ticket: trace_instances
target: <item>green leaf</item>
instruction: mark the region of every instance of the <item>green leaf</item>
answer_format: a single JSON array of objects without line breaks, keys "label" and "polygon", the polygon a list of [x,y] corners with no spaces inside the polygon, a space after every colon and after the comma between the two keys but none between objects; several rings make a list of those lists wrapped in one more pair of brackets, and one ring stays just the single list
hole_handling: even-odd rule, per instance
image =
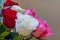
[{"label": "green leaf", "polygon": [[20,40],[19,36],[17,32],[12,32],[6,36],[5,39],[6,39],[9,40],[7,39],[16,40]]},{"label": "green leaf", "polygon": [[3,38],[10,33],[10,29],[6,28],[0,21],[0,38]]},{"label": "green leaf", "polygon": [[0,25],[0,34],[4,32],[6,29],[3,25]]},{"label": "green leaf", "polygon": [[1,35],[0,33],[0,38],[3,38],[11,32],[4,31],[6,32],[3,32]]}]

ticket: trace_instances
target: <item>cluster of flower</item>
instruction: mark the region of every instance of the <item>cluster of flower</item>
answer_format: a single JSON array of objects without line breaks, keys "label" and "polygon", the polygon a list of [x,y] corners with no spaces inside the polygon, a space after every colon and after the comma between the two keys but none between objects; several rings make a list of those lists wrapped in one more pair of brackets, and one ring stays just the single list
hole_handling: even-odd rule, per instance
[{"label": "cluster of flower", "polygon": [[31,34],[31,35],[36,36],[34,37],[41,39],[39,38],[44,38],[48,36],[51,36],[53,34],[51,29],[48,25],[46,20],[42,21],[36,14],[36,13],[33,9],[29,8],[25,10],[20,7],[19,8],[19,4],[15,2],[14,2],[11,0],[7,0],[4,4],[2,10],[2,18],[3,16],[2,23],[8,28],[13,28],[14,29],[15,28],[17,33],[19,33],[19,35],[27,36]]}]

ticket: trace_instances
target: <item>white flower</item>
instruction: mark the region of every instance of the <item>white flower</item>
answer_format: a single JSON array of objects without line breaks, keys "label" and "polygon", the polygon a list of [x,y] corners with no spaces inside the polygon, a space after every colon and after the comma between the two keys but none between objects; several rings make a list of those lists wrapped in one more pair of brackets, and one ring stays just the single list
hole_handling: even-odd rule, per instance
[{"label": "white flower", "polygon": [[[21,34],[25,36],[28,35],[35,29],[36,29],[37,24],[38,26],[38,21],[34,18],[32,16],[21,14],[23,13],[17,13],[16,26],[16,33],[17,31],[20,35]],[[25,32],[25,33],[24,34],[24,32]]]},{"label": "white flower", "polygon": [[17,12],[21,12],[20,11],[22,8],[21,7],[17,5],[13,5],[11,8],[12,10],[16,10]]}]

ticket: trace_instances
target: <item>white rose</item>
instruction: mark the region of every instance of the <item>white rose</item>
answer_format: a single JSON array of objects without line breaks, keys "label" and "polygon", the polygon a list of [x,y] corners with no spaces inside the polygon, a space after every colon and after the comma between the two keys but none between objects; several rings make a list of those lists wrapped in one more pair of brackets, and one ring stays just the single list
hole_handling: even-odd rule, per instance
[{"label": "white rose", "polygon": [[38,26],[38,21],[34,18],[32,16],[21,14],[23,13],[17,13],[16,26],[16,32],[17,32],[22,35],[26,36],[30,34],[34,29],[36,29],[37,24]]},{"label": "white rose", "polygon": [[10,8],[13,10],[17,11],[18,12],[22,12],[22,14],[25,10],[21,8],[21,7],[17,5],[14,5]]}]

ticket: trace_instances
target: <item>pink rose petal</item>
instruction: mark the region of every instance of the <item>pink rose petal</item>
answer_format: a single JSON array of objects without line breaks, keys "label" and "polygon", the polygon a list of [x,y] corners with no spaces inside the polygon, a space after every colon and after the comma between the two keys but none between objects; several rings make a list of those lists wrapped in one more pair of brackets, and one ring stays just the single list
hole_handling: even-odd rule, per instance
[{"label": "pink rose petal", "polygon": [[23,13],[29,15],[30,15],[34,17],[36,12],[34,12],[36,11],[30,8],[29,8]]}]

